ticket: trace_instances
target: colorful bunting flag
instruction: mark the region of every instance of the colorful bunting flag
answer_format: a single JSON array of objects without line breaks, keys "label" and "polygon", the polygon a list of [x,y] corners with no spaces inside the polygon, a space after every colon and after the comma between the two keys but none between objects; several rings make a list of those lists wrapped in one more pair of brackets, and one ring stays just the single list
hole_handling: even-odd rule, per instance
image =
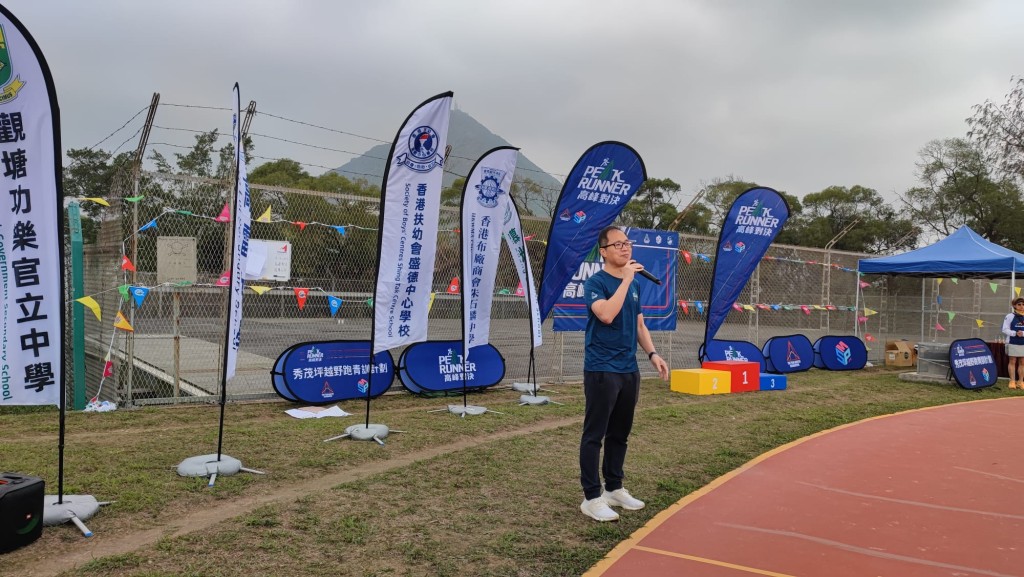
[{"label": "colorful bunting flag", "polygon": [[742,312],[743,308],[739,303],[735,303],[735,301],[732,306],[732,307],[734,310]]},{"label": "colorful bunting flag", "polygon": [[135,302],[137,308],[141,307],[150,289],[145,287],[134,286],[129,288],[129,290]]},{"label": "colorful bunting flag", "polygon": [[744,309],[742,310],[753,311],[755,310],[753,306],[749,304],[744,304],[742,308]]},{"label": "colorful bunting flag", "polygon": [[692,260],[691,254],[687,251],[683,250],[682,253],[684,260],[688,265],[691,264]]},{"label": "colorful bunting flag", "polygon": [[133,332],[134,330],[125,317],[122,312],[118,311],[113,327],[119,329],[124,330],[129,332]]},{"label": "colorful bunting flag", "polygon": [[997,292],[997,283],[989,283],[989,286],[992,292],[995,293]]},{"label": "colorful bunting flag", "polygon": [[698,312],[698,314],[704,314],[704,306],[702,302],[703,301],[695,301],[694,304]]},{"label": "colorful bunting flag", "polygon": [[515,290],[515,296],[525,296],[525,291],[521,281],[519,281],[516,289]]},{"label": "colorful bunting flag", "polygon": [[977,324],[978,328],[982,328],[984,325],[984,320],[980,319],[976,319],[975,321]]},{"label": "colorful bunting flag", "polygon": [[955,312],[947,311],[948,318],[948,322],[952,322],[956,314]]},{"label": "colorful bunting flag", "polygon": [[867,316],[871,316],[878,313],[877,312],[877,311],[865,307],[864,310],[864,315]]},{"label": "colorful bunting flag", "polygon": [[308,294],[308,288],[301,288],[297,287],[293,289],[300,310],[303,310]]},{"label": "colorful bunting flag", "polygon": [[868,317],[866,316],[859,316],[858,319],[858,323],[866,323],[868,319]]},{"label": "colorful bunting flag", "polygon": [[943,280],[942,278],[938,278],[937,281],[937,285],[941,285]]},{"label": "colorful bunting flag", "polygon": [[687,301],[683,300],[679,300],[678,302],[679,306],[683,309],[684,314],[689,314],[689,309]]},{"label": "colorful bunting flag", "polygon": [[106,378],[112,376],[113,372],[112,370],[113,364],[110,360],[105,362],[103,371],[102,378]]},{"label": "colorful bunting flag", "polygon": [[942,301],[942,299],[941,295],[936,295],[936,301],[938,305],[941,305]]},{"label": "colorful bunting flag", "polygon": [[1015,286],[1014,289],[1017,297],[1020,297],[1021,293],[1021,287],[1019,286]]},{"label": "colorful bunting flag", "polygon": [[144,195],[137,195],[139,196],[126,197],[122,199],[127,202],[131,202],[135,203],[141,201],[144,197]]},{"label": "colorful bunting flag", "polygon": [[300,228],[300,231],[303,231],[307,224],[306,222],[298,221],[294,221],[296,222],[292,222],[292,223]]},{"label": "colorful bunting flag", "polygon": [[867,282],[863,281],[859,281],[859,285],[861,289],[866,288],[871,286],[871,284]]},{"label": "colorful bunting flag", "polygon": [[945,329],[940,323],[936,322],[935,327],[936,330],[939,331],[945,331]]},{"label": "colorful bunting flag", "polygon": [[101,311],[100,306],[96,300],[90,296],[86,296],[74,300],[78,302],[89,308],[93,312],[99,322],[102,320],[101,315]]},{"label": "colorful bunting flag", "polygon": [[109,207],[110,206],[109,202],[102,198],[98,197],[86,197],[82,199],[90,201]]},{"label": "colorful bunting flag", "polygon": [[123,300],[127,301],[131,298],[129,291],[129,285],[123,284],[116,287]]},{"label": "colorful bunting flag", "polygon": [[447,294],[459,294],[460,290],[460,282],[458,277],[453,277],[450,282],[447,288]]},{"label": "colorful bunting flag", "polygon": [[230,222],[231,218],[229,203],[226,202],[218,216],[214,218],[214,221],[224,223]]},{"label": "colorful bunting flag", "polygon": [[123,270],[132,271],[136,271],[136,269],[132,262],[128,258],[128,257],[122,254],[122,259],[120,267]]},{"label": "colorful bunting flag", "polygon": [[219,277],[214,286],[228,286],[230,283],[230,278],[229,271],[224,271]]},{"label": "colorful bunting flag", "polygon": [[427,308],[428,314],[432,308],[432,306],[434,303],[436,296],[436,292],[431,292],[430,297],[428,301],[428,306]]},{"label": "colorful bunting flag", "polygon": [[951,281],[954,285],[958,284],[958,278],[954,277],[953,277],[949,279],[951,280]]},{"label": "colorful bunting flag", "polygon": [[373,298],[370,298],[366,299],[365,303],[371,308],[373,307]]},{"label": "colorful bunting flag", "polygon": [[810,315],[810,308],[806,305],[800,305],[800,309],[804,312],[805,315]]},{"label": "colorful bunting flag", "polygon": [[267,223],[271,222],[271,208],[269,205],[264,212],[256,219],[259,222],[263,222]]},{"label": "colorful bunting flag", "polygon": [[865,340],[869,342],[871,342],[875,341],[875,337],[869,333],[865,333]]},{"label": "colorful bunting flag", "polygon": [[343,226],[334,226],[334,228],[341,236],[345,236],[346,234],[346,228]]},{"label": "colorful bunting flag", "polygon": [[329,295],[328,294],[328,298],[331,316],[334,317],[340,308],[343,301],[341,298]]},{"label": "colorful bunting flag", "polygon": [[258,285],[246,285],[259,295],[262,295],[268,291],[272,290],[273,287]]},{"label": "colorful bunting flag", "polygon": [[138,232],[141,232],[152,228],[156,228],[157,227],[157,223],[156,219],[153,219],[141,227]]},{"label": "colorful bunting flag", "polygon": [[511,295],[512,291],[506,288],[502,288],[496,293],[499,295]]}]

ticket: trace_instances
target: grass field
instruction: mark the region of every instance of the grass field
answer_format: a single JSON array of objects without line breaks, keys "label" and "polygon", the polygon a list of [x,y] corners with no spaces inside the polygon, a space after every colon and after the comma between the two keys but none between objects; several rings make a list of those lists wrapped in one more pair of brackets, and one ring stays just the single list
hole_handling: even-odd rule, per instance
[{"label": "grass field", "polygon": [[[814,370],[790,376],[789,390],[704,397],[679,395],[659,381],[644,381],[626,465],[626,487],[649,504],[643,511],[625,512],[618,523],[598,524],[579,512],[578,446],[583,406],[581,385],[557,385],[547,394],[565,405],[517,406],[518,392],[495,390],[469,396],[469,402],[504,413],[460,418],[445,412],[427,412],[462,399],[425,399],[406,394],[388,395],[372,401],[370,421],[408,432],[392,434],[383,447],[371,442],[323,441],[364,420],[365,403],[351,401],[340,406],[355,415],[342,419],[296,420],[283,413],[294,405],[278,401],[227,406],[224,452],[267,474],[220,477],[210,489],[203,478],[179,478],[174,469],[185,457],[216,452],[218,407],[208,406],[68,414],[64,494],[88,494],[112,502],[87,523],[96,535],[86,540],[72,524],[46,528],[40,541],[0,557],[0,575],[190,576],[283,575],[434,576],[578,576],[658,512],[688,494],[767,450],[816,432],[869,417],[921,407],[1022,394],[1004,385],[969,392],[951,384],[900,382],[897,371],[875,368],[847,373]],[[57,493],[57,417],[55,408],[0,408],[0,470],[44,477],[49,494]]]}]

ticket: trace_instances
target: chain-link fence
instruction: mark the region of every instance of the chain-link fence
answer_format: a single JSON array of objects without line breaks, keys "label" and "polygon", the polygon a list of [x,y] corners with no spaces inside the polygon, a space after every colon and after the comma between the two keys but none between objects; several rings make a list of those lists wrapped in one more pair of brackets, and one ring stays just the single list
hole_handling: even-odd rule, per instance
[{"label": "chain-link fence", "polygon": [[[230,183],[147,171],[136,179],[122,178],[111,205],[98,215],[101,225],[95,242],[84,247],[84,292],[101,304],[102,321],[88,314],[84,333],[87,394],[127,404],[207,401],[219,395],[226,321],[227,290],[220,281],[230,262],[230,225],[217,219],[228,198]],[[253,238],[288,251],[290,276],[246,283],[242,336],[236,375],[227,386],[232,400],[274,396],[269,372],[277,356],[294,343],[318,340],[369,340],[377,256],[378,198],[252,184]],[[775,335],[804,334],[812,341],[827,334],[858,334],[866,340],[871,361],[881,362],[886,339],[943,340],[973,336],[995,339],[1010,297],[1009,282],[873,277],[857,278],[859,254],[777,245],[770,247],[716,337],[762,344]],[[679,304],[677,330],[653,333],[656,346],[673,368],[697,367],[717,238],[681,234],[676,295]],[[502,250],[489,340],[507,359],[506,380],[525,381],[530,360],[530,332],[526,299],[512,295],[519,281],[507,252]],[[437,293],[430,312],[429,339],[452,340],[461,338],[461,300],[446,290],[459,271],[458,207],[442,207],[433,290]],[[579,381],[582,376],[583,332],[553,332],[550,318],[544,324],[544,345],[535,352],[535,368],[541,382]],[[523,216],[535,274],[541,272],[549,220]],[[140,305],[127,286],[149,289]],[[119,311],[133,331],[112,327]],[[332,316],[327,295],[342,299],[340,309]],[[108,359],[112,364],[110,377],[103,377]],[[640,363],[646,377],[653,374],[646,363]]]}]

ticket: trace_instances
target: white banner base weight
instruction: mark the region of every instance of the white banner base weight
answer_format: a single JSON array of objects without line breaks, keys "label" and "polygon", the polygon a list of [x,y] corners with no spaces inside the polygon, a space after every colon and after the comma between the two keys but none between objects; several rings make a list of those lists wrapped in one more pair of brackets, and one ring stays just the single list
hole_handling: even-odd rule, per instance
[{"label": "white banner base weight", "polygon": [[384,445],[384,439],[392,432],[405,432],[397,430],[392,431],[384,424],[370,424],[366,425],[362,424],[347,427],[344,434],[329,438],[323,441],[327,442],[343,438],[351,438],[352,440],[369,441],[371,440],[376,442],[380,445]]},{"label": "white banner base weight", "polygon": [[94,516],[101,506],[109,503],[99,502],[91,495],[64,495],[62,500],[56,495],[46,495],[44,501],[43,522],[44,526],[54,526],[69,522],[73,522],[86,537],[93,537],[93,532],[87,528],[83,521],[87,520]]},{"label": "white banner base weight", "polygon": [[467,414],[473,416],[480,415],[487,413],[504,414],[499,412],[487,409],[487,407],[471,405],[455,405],[453,404],[444,409],[436,409],[427,412],[435,412],[446,411],[464,418]]},{"label": "white banner base weight", "polygon": [[533,406],[549,404],[563,405],[563,404],[551,400],[550,397],[544,396],[540,396],[525,394],[527,395],[520,395],[519,406],[529,405]]},{"label": "white banner base weight", "polygon": [[208,488],[213,486],[218,475],[230,476],[242,471],[257,474],[266,474],[260,471],[243,467],[241,461],[228,455],[221,454],[219,461],[216,454],[208,454],[187,458],[178,465],[177,472],[179,476],[188,477],[209,477]]}]

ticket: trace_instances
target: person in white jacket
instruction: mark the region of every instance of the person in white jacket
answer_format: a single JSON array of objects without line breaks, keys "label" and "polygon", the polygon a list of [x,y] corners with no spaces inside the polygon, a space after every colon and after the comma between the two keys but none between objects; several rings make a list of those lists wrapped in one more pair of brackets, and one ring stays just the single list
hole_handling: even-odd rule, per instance
[{"label": "person in white jacket", "polygon": [[1008,360],[1009,389],[1024,389],[1024,298],[1017,298],[1012,301],[1013,312],[1005,316],[1002,326],[1002,333],[1008,337],[1006,352]]}]

